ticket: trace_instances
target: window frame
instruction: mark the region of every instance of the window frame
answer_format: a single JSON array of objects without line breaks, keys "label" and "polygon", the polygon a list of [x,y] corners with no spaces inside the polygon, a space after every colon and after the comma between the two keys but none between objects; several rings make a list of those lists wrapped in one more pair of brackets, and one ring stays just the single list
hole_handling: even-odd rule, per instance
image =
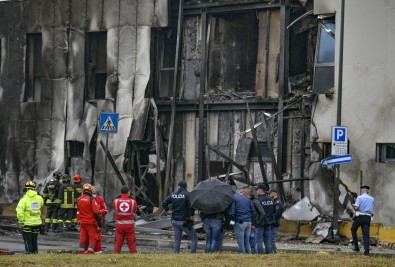
[{"label": "window frame", "polygon": [[[325,30],[324,25],[334,24],[335,28],[333,32],[336,33],[336,24],[334,19],[322,20],[318,25],[317,34],[317,41],[315,51],[314,63],[313,86],[313,92],[320,94],[325,94],[327,91],[335,86],[335,63],[336,59],[335,58],[336,40],[333,35],[334,40],[333,55],[333,62],[320,62],[318,61],[321,46],[320,41],[321,43],[321,32]],[[325,76],[326,78],[331,77],[331,81],[327,83],[331,83],[333,87],[326,88],[324,89],[318,88],[318,69],[322,70],[326,70],[328,73],[333,73],[332,77],[331,75]],[[327,34],[331,37],[329,33]],[[320,76],[321,78],[324,76]]]}]

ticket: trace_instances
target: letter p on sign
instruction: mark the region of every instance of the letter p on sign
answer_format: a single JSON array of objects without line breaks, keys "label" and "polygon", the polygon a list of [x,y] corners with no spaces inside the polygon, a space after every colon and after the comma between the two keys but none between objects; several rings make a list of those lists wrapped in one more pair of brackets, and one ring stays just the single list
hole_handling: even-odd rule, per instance
[{"label": "letter p on sign", "polygon": [[334,127],[333,130],[333,140],[336,142],[346,142],[347,134],[347,128],[345,127]]}]

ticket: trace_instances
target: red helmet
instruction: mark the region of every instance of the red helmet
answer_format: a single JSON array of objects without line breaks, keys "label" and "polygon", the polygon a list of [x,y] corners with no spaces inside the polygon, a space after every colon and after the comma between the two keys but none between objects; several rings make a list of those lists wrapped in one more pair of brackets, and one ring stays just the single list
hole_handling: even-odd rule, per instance
[{"label": "red helmet", "polygon": [[83,191],[92,191],[92,185],[88,183],[87,183],[83,185]]},{"label": "red helmet", "polygon": [[73,180],[74,183],[80,183],[81,182],[81,178],[79,174],[75,174],[77,175],[74,175]]}]

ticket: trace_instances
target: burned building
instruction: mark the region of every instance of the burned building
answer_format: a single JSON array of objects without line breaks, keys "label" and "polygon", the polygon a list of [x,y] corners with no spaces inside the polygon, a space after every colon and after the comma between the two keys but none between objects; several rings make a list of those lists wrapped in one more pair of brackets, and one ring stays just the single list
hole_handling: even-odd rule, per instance
[{"label": "burned building", "polygon": [[[159,205],[164,196],[173,189],[179,180],[186,180],[190,190],[200,181],[214,176],[234,183],[254,184],[266,181],[278,189],[289,207],[307,196],[322,216],[333,216],[333,170],[322,168],[319,162],[330,154],[330,127],[337,123],[324,121],[325,116],[334,116],[333,99],[336,95],[339,39],[335,28],[340,20],[339,9],[333,8],[321,13],[316,8],[326,6],[328,1],[298,0],[218,0],[38,0],[10,1],[0,3],[1,82],[0,87],[0,197],[2,204],[18,200],[24,183],[33,179],[43,184],[54,170],[82,175],[84,182],[93,182],[108,200],[117,194],[122,183],[130,184],[139,200],[151,208]],[[351,190],[357,192],[355,167],[347,167],[345,180],[340,172],[339,217],[350,219]],[[98,120],[101,112],[119,113],[118,133],[106,135],[98,131]]]}]

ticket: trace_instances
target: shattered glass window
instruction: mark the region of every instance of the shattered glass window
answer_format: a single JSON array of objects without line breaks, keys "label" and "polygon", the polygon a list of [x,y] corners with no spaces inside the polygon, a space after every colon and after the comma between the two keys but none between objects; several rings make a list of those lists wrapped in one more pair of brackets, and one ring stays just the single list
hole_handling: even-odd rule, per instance
[{"label": "shattered glass window", "polygon": [[105,89],[107,77],[107,32],[90,32],[86,34],[86,42],[85,65],[86,77],[85,88],[85,92],[86,98],[91,100],[96,99],[105,99]]},{"label": "shattered glass window", "polygon": [[32,34],[26,34],[26,46],[25,69],[25,86],[23,98],[23,102],[41,102],[41,61],[42,39],[42,33],[34,33]]},{"label": "shattered glass window", "polygon": [[335,23],[326,21],[322,21],[324,22],[320,23],[317,38],[317,42],[315,64],[314,71],[313,92],[320,94],[324,94],[330,89],[334,87],[334,71],[335,49]]}]

